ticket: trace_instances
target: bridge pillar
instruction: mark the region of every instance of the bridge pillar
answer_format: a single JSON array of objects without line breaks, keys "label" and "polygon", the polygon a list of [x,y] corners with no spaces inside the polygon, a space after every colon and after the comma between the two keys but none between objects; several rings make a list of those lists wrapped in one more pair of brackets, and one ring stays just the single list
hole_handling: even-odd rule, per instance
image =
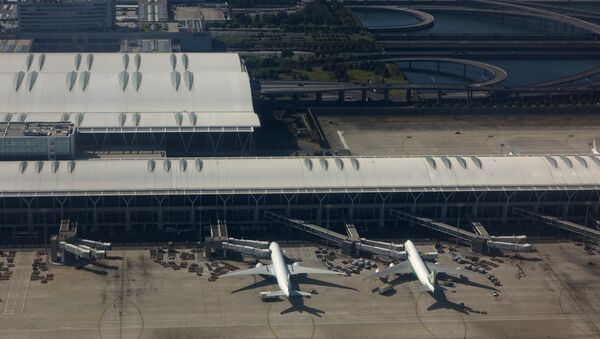
[{"label": "bridge pillar", "polygon": [[442,91],[443,90],[439,89],[437,91],[437,103],[439,104],[441,102],[442,98]]},{"label": "bridge pillar", "polygon": [[361,93],[362,95],[362,102],[365,103],[366,103],[368,99],[367,94],[367,89],[362,89]]},{"label": "bridge pillar", "polygon": [[389,103],[390,99],[389,97],[390,91],[390,90],[386,88],[385,90],[384,88],[384,101],[385,103]]},{"label": "bridge pillar", "polygon": [[441,62],[437,62],[437,73],[439,73],[441,68]]},{"label": "bridge pillar", "polygon": [[465,64],[463,64],[463,77],[466,77],[467,69],[467,65]]},{"label": "bridge pillar", "polygon": [[316,94],[316,103],[319,104],[322,102],[322,94],[323,93],[319,92],[317,93]]},{"label": "bridge pillar", "polygon": [[345,91],[343,90],[339,90],[338,93],[338,104],[343,105],[345,98]]},{"label": "bridge pillar", "polygon": [[412,89],[407,89],[406,92],[406,102],[409,103],[411,102],[412,98]]}]

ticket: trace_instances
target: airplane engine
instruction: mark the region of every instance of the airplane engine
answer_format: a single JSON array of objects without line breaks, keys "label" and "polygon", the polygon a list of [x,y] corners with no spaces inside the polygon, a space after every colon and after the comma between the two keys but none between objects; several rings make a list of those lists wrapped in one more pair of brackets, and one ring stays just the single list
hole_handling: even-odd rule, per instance
[{"label": "airplane engine", "polygon": [[254,266],[257,268],[258,268],[265,266],[261,263],[258,263]]},{"label": "airplane engine", "polygon": [[295,262],[292,264],[295,268],[296,267],[300,266],[300,263],[299,262]]}]

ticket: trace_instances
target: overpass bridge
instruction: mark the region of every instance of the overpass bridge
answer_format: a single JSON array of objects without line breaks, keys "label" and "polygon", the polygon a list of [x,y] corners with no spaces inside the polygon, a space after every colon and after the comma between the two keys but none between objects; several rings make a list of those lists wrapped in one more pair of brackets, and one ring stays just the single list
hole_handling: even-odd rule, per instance
[{"label": "overpass bridge", "polygon": [[[523,5],[492,0],[465,0],[468,2],[503,7],[503,9],[466,7],[460,6],[442,6],[436,5],[432,6],[420,5],[414,9],[403,8],[396,5],[380,6],[353,4],[347,7],[353,8],[370,9],[383,9],[399,11],[414,10],[427,14],[426,10],[478,14],[499,15],[515,17],[539,19],[544,28],[552,28],[547,22],[555,22],[554,29],[557,32],[561,23],[563,32],[567,33],[570,26],[570,32],[574,33],[577,28],[583,33],[588,33],[593,34],[596,38],[600,37],[600,25],[589,22],[573,17],[542,9],[529,7]],[[416,24],[381,27],[370,27],[368,29],[374,32],[407,31],[414,30],[425,21]],[[420,14],[418,17],[423,18],[425,14]],[[429,28],[425,25],[424,28]]]}]

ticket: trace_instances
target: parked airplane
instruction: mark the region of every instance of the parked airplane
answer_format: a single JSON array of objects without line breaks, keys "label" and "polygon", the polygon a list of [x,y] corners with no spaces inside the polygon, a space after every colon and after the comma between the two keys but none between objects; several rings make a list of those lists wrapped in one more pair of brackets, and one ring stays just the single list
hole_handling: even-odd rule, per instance
[{"label": "parked airplane", "polygon": [[398,274],[413,273],[422,285],[422,289],[426,291],[434,292],[437,290],[443,290],[444,288],[436,284],[436,276],[438,272],[450,274],[469,275],[472,273],[468,271],[460,269],[445,267],[436,263],[424,262],[415,246],[411,240],[407,240],[404,244],[406,252],[407,252],[408,260],[396,265],[392,264],[388,267],[382,270],[378,270],[374,273],[364,278],[365,280],[377,277],[382,277],[394,274]]},{"label": "parked airplane", "polygon": [[280,246],[276,242],[272,242],[269,247],[272,264],[266,265],[259,263],[254,268],[241,271],[237,271],[223,275],[222,277],[249,275],[263,275],[274,276],[281,291],[269,292],[261,296],[267,298],[284,297],[311,297],[310,293],[300,291],[291,289],[290,280],[290,276],[301,274],[330,274],[343,275],[344,273],[315,268],[303,267],[297,262],[291,265],[286,265],[284,259]]}]

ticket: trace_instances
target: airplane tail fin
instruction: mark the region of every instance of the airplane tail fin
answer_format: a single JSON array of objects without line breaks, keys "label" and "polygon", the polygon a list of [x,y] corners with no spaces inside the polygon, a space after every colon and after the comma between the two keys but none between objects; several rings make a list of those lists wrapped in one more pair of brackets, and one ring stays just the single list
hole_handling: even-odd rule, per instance
[{"label": "airplane tail fin", "polygon": [[429,282],[433,285],[435,285],[437,276],[437,270],[435,269],[433,269],[430,274],[429,277]]}]

